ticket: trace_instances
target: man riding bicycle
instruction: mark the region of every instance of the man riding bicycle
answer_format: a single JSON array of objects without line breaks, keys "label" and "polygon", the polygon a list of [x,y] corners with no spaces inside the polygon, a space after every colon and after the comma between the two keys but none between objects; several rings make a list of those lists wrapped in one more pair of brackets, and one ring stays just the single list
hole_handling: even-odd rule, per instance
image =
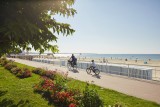
[{"label": "man riding bicycle", "polygon": [[94,73],[96,66],[96,65],[94,61],[95,60],[90,61],[92,62],[90,67],[92,67]]},{"label": "man riding bicycle", "polygon": [[73,53],[70,59],[69,59],[71,62],[73,66],[77,64],[77,59],[74,55]]}]

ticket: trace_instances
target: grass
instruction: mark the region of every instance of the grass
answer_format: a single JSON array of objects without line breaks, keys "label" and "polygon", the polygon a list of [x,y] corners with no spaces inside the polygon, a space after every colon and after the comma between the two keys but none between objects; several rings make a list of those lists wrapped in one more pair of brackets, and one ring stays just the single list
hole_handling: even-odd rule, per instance
[{"label": "grass", "polygon": [[[126,95],[113,90],[102,88],[98,86],[92,84],[91,86],[90,84],[90,88],[96,89],[97,91],[104,103],[104,105],[106,105],[105,107],[109,107],[107,105],[112,105],[119,104],[123,106],[121,107],[160,107],[160,105],[157,104],[157,103],[145,100],[131,96]],[[81,81],[72,79],[72,80],[69,81],[68,84],[69,87],[77,88],[81,90],[82,91],[83,91],[86,85],[86,83]]]},{"label": "grass", "polygon": [[[27,106],[30,105],[36,107],[46,107],[50,106],[47,101],[42,98],[41,95],[34,93],[33,90],[32,86],[40,81],[40,77],[37,75],[33,74],[32,77],[24,79],[19,79],[17,78],[12,74],[8,71],[0,67],[0,107],[3,99],[13,100],[15,104],[19,104],[17,103],[21,101],[19,100],[23,100],[23,103],[27,105]],[[119,104],[123,106],[124,107],[160,107],[158,104],[150,101],[148,101],[134,97],[123,94],[113,90],[105,89],[95,85],[90,85],[90,87],[97,90],[97,91],[104,103],[104,105],[112,105]],[[77,88],[81,90],[81,92],[83,91],[86,85],[86,83],[78,80],[70,79],[67,84],[69,86],[67,87]],[[20,68],[26,67],[30,69],[33,69],[33,67],[27,66],[23,64],[17,63],[16,62],[17,66],[22,67]],[[107,107],[109,106],[104,106]]]},{"label": "grass", "polygon": [[17,78],[16,76],[12,74],[7,70],[6,70],[2,67],[0,67],[0,107],[6,107],[11,106],[15,107],[19,106],[28,107],[50,107],[52,106],[48,105],[48,101],[47,101],[40,96],[42,95],[34,93],[33,90],[32,86],[40,81],[40,77],[37,75],[33,74],[32,77],[28,78],[22,79]]}]

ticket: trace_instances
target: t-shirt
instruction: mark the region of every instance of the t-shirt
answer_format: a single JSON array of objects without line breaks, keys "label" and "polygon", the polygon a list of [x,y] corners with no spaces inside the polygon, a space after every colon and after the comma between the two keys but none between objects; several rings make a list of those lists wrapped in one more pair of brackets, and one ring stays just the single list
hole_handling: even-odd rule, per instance
[{"label": "t-shirt", "polygon": [[93,62],[92,61],[91,66],[96,67],[95,63]]}]

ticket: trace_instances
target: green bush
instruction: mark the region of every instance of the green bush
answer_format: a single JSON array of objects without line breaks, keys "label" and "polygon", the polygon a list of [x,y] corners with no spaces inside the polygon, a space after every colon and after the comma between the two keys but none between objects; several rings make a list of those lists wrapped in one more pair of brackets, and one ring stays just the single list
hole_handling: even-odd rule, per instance
[{"label": "green bush", "polygon": [[81,105],[80,103],[81,107],[103,107],[103,103],[98,94],[96,90],[91,88],[90,86],[89,88],[89,84],[87,84],[84,91],[83,92],[83,96],[81,101]]},{"label": "green bush", "polygon": [[7,63],[4,67],[6,68],[4,69],[10,70],[15,67],[18,67],[16,65],[11,63]]},{"label": "green bush", "polygon": [[37,68],[31,71],[34,73],[42,76],[43,76],[45,71],[45,70],[41,68]]},{"label": "green bush", "polygon": [[20,78],[24,78],[31,77],[32,73],[29,69],[25,68],[24,67],[21,71],[20,70],[16,76]]},{"label": "green bush", "polygon": [[15,67],[11,69],[11,72],[14,74],[18,74],[16,73],[21,72],[21,69],[17,67]]},{"label": "green bush", "polygon": [[59,73],[56,73],[54,81],[55,81],[55,85],[56,85],[58,89],[63,90],[61,89],[66,90],[67,89],[66,82],[67,84],[67,80]]},{"label": "green bush", "polygon": [[59,86],[57,86],[61,84],[57,84],[56,86],[55,81],[51,80],[52,79],[45,78],[45,79],[38,84],[37,84],[33,87],[35,92],[37,92],[43,95],[43,97],[49,100],[51,104],[52,103],[53,103],[58,107],[78,107],[76,106],[80,104],[79,103],[77,99],[77,97],[80,93],[80,91],[78,90],[68,90],[62,89],[60,88],[59,90]]},{"label": "green bush", "polygon": [[27,68],[24,68],[23,71],[23,75],[24,77],[28,77],[32,76],[32,72]]},{"label": "green bush", "polygon": [[56,71],[48,70],[44,72],[44,76],[45,76],[53,80],[55,79],[57,71],[56,73]]},{"label": "green bush", "polygon": [[0,62],[0,65],[5,66],[8,62],[9,64],[9,61],[5,59],[2,58]]}]

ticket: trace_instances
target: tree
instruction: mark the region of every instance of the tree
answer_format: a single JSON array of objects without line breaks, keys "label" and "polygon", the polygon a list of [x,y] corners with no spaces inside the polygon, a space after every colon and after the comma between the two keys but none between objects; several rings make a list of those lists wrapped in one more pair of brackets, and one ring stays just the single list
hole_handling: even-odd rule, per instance
[{"label": "tree", "polygon": [[[0,3],[0,56],[3,54],[13,52],[18,52],[22,49],[23,50],[29,50],[33,48],[41,53],[42,53],[46,50],[52,50],[52,52],[57,52],[59,48],[55,45],[51,45],[50,42],[52,41],[56,42],[58,37],[54,34],[60,34],[60,33],[67,36],[72,34],[75,30],[71,28],[69,24],[57,22],[54,18],[50,17],[58,14],[65,17],[74,16],[76,12],[76,10],[71,7],[74,4],[75,0],[1,0]],[[52,29],[53,33],[49,30]]]}]

